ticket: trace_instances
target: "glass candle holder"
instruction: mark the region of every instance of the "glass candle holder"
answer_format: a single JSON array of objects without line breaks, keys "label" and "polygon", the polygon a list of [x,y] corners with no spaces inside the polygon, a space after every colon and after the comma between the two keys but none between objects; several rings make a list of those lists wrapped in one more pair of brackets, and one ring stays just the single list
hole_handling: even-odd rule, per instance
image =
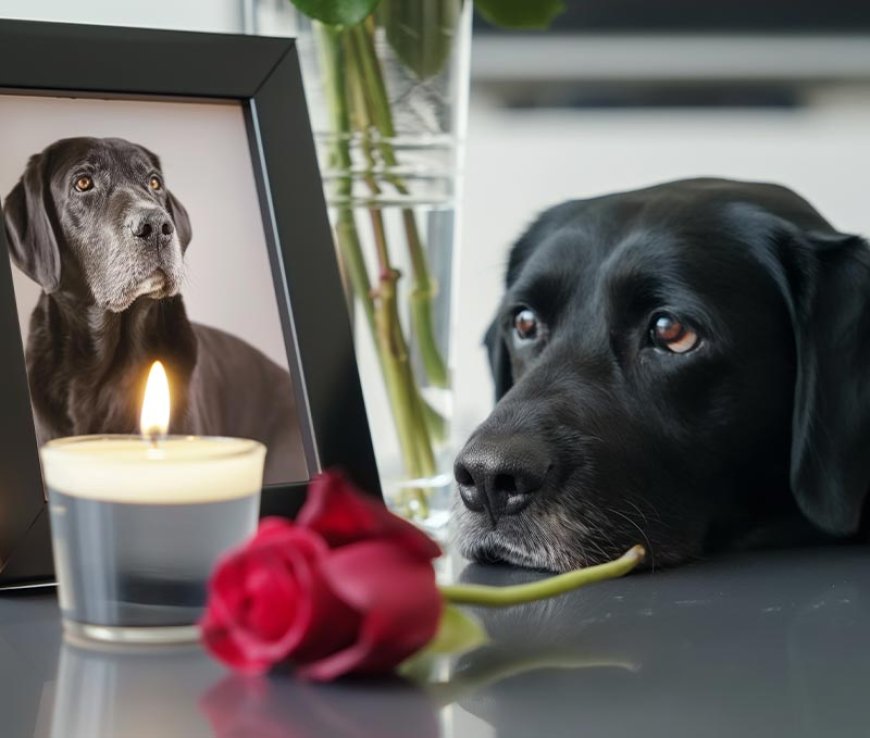
[{"label": "glass candle holder", "polygon": [[220,554],[247,539],[256,530],[266,448],[260,443],[242,439],[168,436],[153,444],[137,436],[83,436],[50,441],[40,451],[49,502],[54,557],[64,629],[69,635],[93,640],[128,643],[186,642],[198,639],[197,621],[205,605],[207,580]]}]

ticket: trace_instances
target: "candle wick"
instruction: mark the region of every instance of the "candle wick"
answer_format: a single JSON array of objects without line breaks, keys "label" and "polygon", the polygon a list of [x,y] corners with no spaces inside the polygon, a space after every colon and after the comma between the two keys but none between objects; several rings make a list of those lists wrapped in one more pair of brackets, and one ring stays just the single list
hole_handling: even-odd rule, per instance
[{"label": "candle wick", "polygon": [[159,442],[162,437],[161,432],[157,429],[151,429],[147,434],[147,439],[151,449],[157,450],[159,446]]}]

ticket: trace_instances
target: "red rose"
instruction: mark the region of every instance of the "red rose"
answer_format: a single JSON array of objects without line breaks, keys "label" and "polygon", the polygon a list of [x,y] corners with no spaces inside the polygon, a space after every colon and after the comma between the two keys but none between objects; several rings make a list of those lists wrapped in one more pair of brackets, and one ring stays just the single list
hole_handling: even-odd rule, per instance
[{"label": "red rose", "polygon": [[437,630],[443,605],[430,560],[440,555],[439,546],[411,524],[389,513],[382,505],[363,496],[338,474],[323,474],[311,482],[307,500],[295,523],[279,518],[266,519],[249,542],[220,561],[209,583],[209,598],[201,626],[205,646],[211,653],[235,669],[258,674],[281,662],[290,662],[301,675],[316,680],[330,680],[346,674],[385,673],[429,642]]}]

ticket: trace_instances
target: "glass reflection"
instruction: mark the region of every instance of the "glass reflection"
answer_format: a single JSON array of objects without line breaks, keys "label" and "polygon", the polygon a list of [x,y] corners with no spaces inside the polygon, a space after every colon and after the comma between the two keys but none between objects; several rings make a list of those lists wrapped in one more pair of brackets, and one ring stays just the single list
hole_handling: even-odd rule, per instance
[{"label": "glass reflection", "polygon": [[95,650],[65,642],[61,648],[51,725],[51,738],[152,738],[159,736],[186,738],[209,735],[207,723],[196,707],[198,696],[220,671],[197,647],[179,648],[150,647],[137,650]]}]

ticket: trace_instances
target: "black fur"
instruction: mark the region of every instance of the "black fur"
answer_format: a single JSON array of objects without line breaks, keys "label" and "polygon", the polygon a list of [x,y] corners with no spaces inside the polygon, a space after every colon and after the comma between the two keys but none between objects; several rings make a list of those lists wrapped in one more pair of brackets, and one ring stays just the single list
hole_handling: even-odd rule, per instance
[{"label": "black fur", "polygon": [[[456,473],[463,505],[457,505],[458,542],[468,557],[561,571],[612,557],[637,542],[648,545],[652,565],[677,563],[723,546],[754,545],[849,537],[860,533],[864,500],[870,481],[870,338],[870,249],[860,237],[837,232],[806,201],[782,186],[700,178],[560,205],[544,213],[513,247],[507,271],[506,295],[486,338],[498,402],[491,416],[475,431],[457,460]],[[701,336],[695,351],[672,354],[650,342],[651,319],[662,309],[678,316]],[[542,326],[536,341],[519,341],[512,324],[521,308],[534,309]]]}]

